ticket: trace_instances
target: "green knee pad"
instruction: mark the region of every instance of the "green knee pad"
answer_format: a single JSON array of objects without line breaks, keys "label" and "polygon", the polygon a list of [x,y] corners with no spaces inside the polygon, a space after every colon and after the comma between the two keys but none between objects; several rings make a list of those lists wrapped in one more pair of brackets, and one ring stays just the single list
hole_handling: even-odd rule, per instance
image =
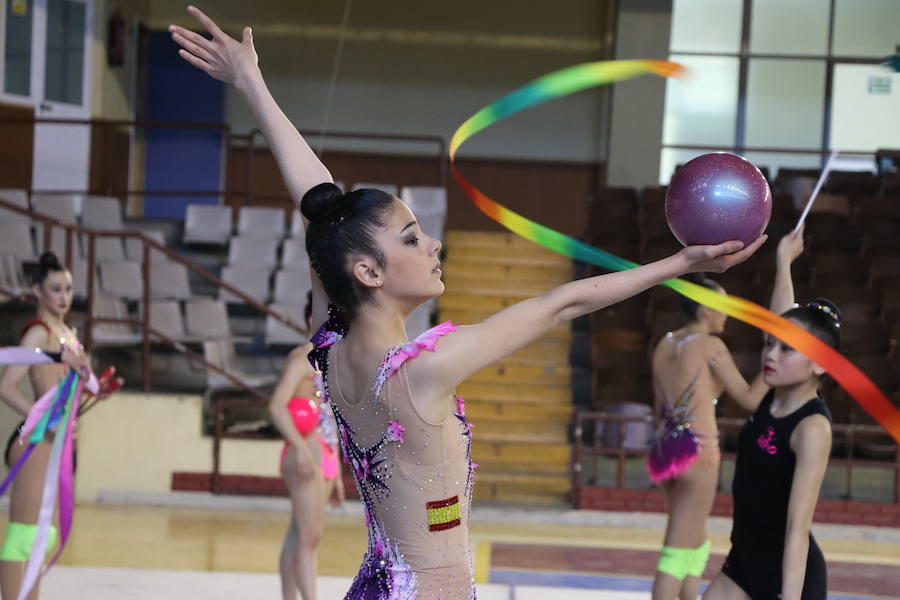
[{"label": "green knee pad", "polygon": [[[37,534],[38,525],[15,522],[9,522],[3,545],[0,549],[0,561],[21,562],[27,561],[34,545]],[[49,554],[56,544],[58,534],[56,526],[50,526],[46,554]]]},{"label": "green knee pad", "polygon": [[691,566],[695,549],[689,548],[680,548],[667,546],[663,546],[657,569],[658,571],[669,575],[680,581],[686,577]]},{"label": "green knee pad", "polygon": [[690,565],[687,572],[688,575],[696,577],[700,577],[703,573],[709,557],[711,545],[711,540],[707,540],[705,543],[692,550],[692,557]]}]

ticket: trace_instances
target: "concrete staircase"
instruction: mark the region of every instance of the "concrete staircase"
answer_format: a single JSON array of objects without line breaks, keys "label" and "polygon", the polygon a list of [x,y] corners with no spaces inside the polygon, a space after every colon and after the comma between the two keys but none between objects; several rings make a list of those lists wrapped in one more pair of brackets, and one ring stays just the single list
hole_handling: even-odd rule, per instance
[{"label": "concrete staircase", "polygon": [[[568,326],[561,326],[504,360],[474,375],[458,388],[465,400],[467,415],[473,424],[473,460],[480,465],[477,472],[475,498],[528,503],[567,503],[570,490],[570,449],[568,429],[573,410],[571,397],[569,360],[571,333]],[[446,240],[447,254],[443,268],[447,292],[439,299],[440,319],[465,324],[476,323],[507,306],[542,293],[572,278],[571,261],[512,234],[450,231]]]}]

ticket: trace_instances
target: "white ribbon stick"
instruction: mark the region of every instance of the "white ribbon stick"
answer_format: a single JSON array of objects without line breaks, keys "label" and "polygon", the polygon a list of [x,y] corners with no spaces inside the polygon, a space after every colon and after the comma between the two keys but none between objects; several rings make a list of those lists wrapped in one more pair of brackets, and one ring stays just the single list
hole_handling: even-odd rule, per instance
[{"label": "white ribbon stick", "polygon": [[832,167],[832,163],[840,151],[834,150],[831,154],[823,169],[819,178],[807,203],[794,229],[794,232],[798,230],[805,220],[812,206]]}]

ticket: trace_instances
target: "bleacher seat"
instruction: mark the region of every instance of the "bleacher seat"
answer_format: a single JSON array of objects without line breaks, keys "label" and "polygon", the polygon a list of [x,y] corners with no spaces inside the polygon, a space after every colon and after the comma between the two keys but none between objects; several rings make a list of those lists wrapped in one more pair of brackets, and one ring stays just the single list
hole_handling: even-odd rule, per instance
[{"label": "bleacher seat", "polygon": [[[77,224],[77,214],[76,209],[80,202],[80,196],[61,194],[34,194],[31,199],[32,207],[34,211],[54,218],[62,223]],[[50,249],[56,253],[61,259],[65,261],[66,247],[66,233],[61,227],[52,227]],[[44,251],[44,228],[43,223],[37,222],[35,226],[35,231],[37,246],[39,253]],[[77,234],[73,240],[73,253],[81,253]]]},{"label": "bleacher seat", "polygon": [[16,222],[0,222],[0,254],[17,257],[22,260],[31,261],[35,261],[37,257],[30,228],[22,222]]},{"label": "bleacher seat", "polygon": [[185,303],[186,324],[188,333],[195,338],[202,340],[225,339],[231,338],[232,334],[225,304],[222,300],[210,298],[196,297]]},{"label": "bleacher seat", "polygon": [[101,286],[103,292],[114,297],[136,300],[143,299],[143,281],[140,264],[133,261],[122,260],[124,261],[107,261],[98,263]]},{"label": "bleacher seat", "polygon": [[[261,303],[265,303],[269,295],[269,287],[270,271],[266,269],[240,266],[227,266],[222,269],[221,279]],[[243,304],[244,300],[222,288],[218,297],[227,303]]]},{"label": "bleacher seat", "polygon": [[274,302],[281,304],[299,304],[304,303],[308,292],[311,288],[311,283],[308,269],[306,270],[292,270],[282,269],[276,272],[274,295]]},{"label": "bleacher seat", "polygon": [[232,207],[226,206],[203,204],[192,204],[187,207],[184,225],[184,231],[183,242],[189,244],[195,243],[225,245],[230,237],[232,229]]},{"label": "bleacher seat", "polygon": [[[4,200],[24,209],[30,208],[26,191],[21,189],[0,189],[0,199]],[[31,218],[27,215],[10,210],[0,206],[0,222],[8,222],[31,223]]]},{"label": "bleacher seat", "polygon": [[83,226],[90,229],[103,230],[114,230],[118,231],[123,229],[122,211],[122,203],[115,197],[96,196],[88,195],[83,198],[82,211],[82,222]]},{"label": "bleacher seat", "polygon": [[232,237],[229,244],[227,265],[235,266],[273,268],[277,262],[277,248],[280,238],[272,237],[250,237],[243,235]]},{"label": "bleacher seat", "polygon": [[398,194],[398,186],[393,184],[364,182],[354,183],[353,191],[360,189],[377,189],[396,197]]},{"label": "bleacher seat", "polygon": [[[115,323],[93,322],[92,337],[95,345],[130,345],[138,343],[142,340],[142,335],[136,327],[121,323]],[[99,317],[115,319],[129,319],[130,315],[124,302],[120,299],[97,293],[92,298],[92,312],[95,317]]]},{"label": "bleacher seat", "polygon": [[18,296],[27,293],[31,288],[30,283],[26,280],[22,267],[21,262],[17,257],[8,255],[0,255],[0,286],[6,292],[14,296]]},{"label": "bleacher seat", "polygon": [[417,187],[404,187],[400,195],[401,200],[409,206],[418,220],[421,229],[427,234],[440,240],[444,240],[444,227],[447,209],[447,190],[443,187],[435,187],[419,186]]},{"label": "bleacher seat", "polygon": [[[267,315],[265,325],[265,340],[267,345],[298,345],[306,341],[307,335],[299,332],[283,323],[270,315]],[[304,326],[305,315],[304,314],[305,305],[301,304],[289,304],[273,303],[269,307],[273,310],[286,317],[298,325]]]},{"label": "bleacher seat", "polygon": [[284,237],[285,229],[284,210],[279,208],[257,207],[243,207],[239,210],[237,232],[239,236],[250,237],[259,237],[277,239]]},{"label": "bleacher seat", "polygon": [[294,210],[292,213],[290,236],[291,239],[301,240],[305,245],[305,230],[302,216],[299,210]]},{"label": "bleacher seat", "polygon": [[181,263],[170,261],[163,262],[151,262],[150,269],[150,289],[152,298],[187,299],[192,295],[189,283],[187,268]]},{"label": "bleacher seat", "polygon": [[176,341],[185,341],[191,339],[185,328],[180,302],[176,300],[151,300],[149,312],[149,324],[151,328],[168,337]]},{"label": "bleacher seat", "polygon": [[[88,287],[87,281],[88,267],[88,263],[86,259],[76,254],[70,262],[68,266],[73,278],[73,284],[75,296],[79,298],[86,298]],[[94,284],[94,288],[95,294],[99,294],[101,289],[100,280],[95,271]]]},{"label": "bleacher seat", "polygon": [[[143,243],[139,238],[125,238],[126,255],[128,259],[139,262],[143,262]],[[165,246],[165,236],[163,232],[158,230],[141,230],[144,235]],[[151,247],[149,252],[151,262],[164,262],[169,260],[167,256],[161,252],[157,251]]]},{"label": "bleacher seat", "polygon": [[[204,356],[206,361],[231,375],[251,388],[260,387],[272,384],[277,380],[277,376],[269,374],[248,374],[239,367],[233,342],[229,340],[208,340],[203,342]],[[214,389],[234,389],[236,385],[217,372],[207,369],[207,386]]]},{"label": "bleacher seat", "polygon": [[282,245],[281,268],[291,270],[309,270],[309,260],[304,239],[287,238]]}]

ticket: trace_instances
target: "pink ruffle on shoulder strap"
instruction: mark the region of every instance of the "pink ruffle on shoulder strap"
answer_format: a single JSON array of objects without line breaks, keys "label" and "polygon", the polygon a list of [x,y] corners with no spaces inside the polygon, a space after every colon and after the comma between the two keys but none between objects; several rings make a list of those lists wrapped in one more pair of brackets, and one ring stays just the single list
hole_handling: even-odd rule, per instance
[{"label": "pink ruffle on shoulder strap", "polygon": [[424,332],[412,340],[394,348],[389,352],[377,375],[374,388],[377,397],[386,381],[409,359],[418,356],[422,350],[434,352],[438,340],[445,335],[456,331],[456,326],[450,321],[446,321]]}]

